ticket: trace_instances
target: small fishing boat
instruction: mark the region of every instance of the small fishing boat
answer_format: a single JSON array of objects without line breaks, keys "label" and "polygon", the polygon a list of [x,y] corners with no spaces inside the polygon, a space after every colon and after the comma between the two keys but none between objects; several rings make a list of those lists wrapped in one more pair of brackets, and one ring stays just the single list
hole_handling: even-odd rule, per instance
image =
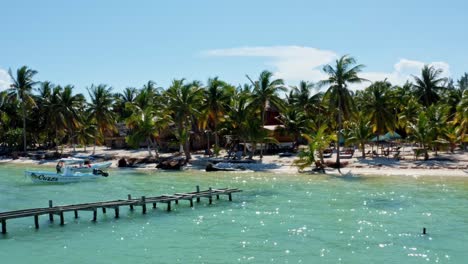
[{"label": "small fishing boat", "polygon": [[43,171],[25,171],[25,177],[30,179],[36,183],[67,183],[99,179],[108,176],[108,172],[101,170],[107,168],[111,165],[110,162],[104,163],[97,163],[93,165],[89,164],[85,164],[85,160],[75,159],[60,159],[56,167],[57,172]]}]

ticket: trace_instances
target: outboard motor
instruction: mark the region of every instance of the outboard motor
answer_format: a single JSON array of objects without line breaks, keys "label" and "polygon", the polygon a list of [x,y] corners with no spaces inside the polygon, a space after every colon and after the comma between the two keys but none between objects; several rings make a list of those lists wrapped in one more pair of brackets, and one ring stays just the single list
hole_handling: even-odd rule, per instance
[{"label": "outboard motor", "polygon": [[100,175],[104,177],[107,177],[109,175],[108,172],[105,172],[99,169],[93,169],[93,174],[96,175]]}]

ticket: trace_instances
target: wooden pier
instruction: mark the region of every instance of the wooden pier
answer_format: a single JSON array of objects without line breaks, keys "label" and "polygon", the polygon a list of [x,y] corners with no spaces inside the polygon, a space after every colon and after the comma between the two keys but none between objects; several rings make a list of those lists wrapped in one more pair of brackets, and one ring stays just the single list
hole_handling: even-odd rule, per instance
[{"label": "wooden pier", "polygon": [[80,204],[57,206],[53,206],[53,201],[49,199],[49,207],[27,209],[0,213],[1,230],[2,234],[7,234],[7,220],[17,218],[34,217],[35,228],[39,229],[39,216],[48,214],[50,223],[54,221],[54,216],[58,215],[60,219],[60,225],[65,225],[64,213],[73,211],[75,219],[79,217],[78,212],[81,211],[93,211],[93,217],[92,221],[97,221],[97,215],[98,209],[102,209],[102,213],[106,213],[106,209],[113,209],[115,214],[115,218],[119,218],[119,210],[121,206],[129,206],[130,210],[133,211],[135,206],[141,206],[143,215],[147,213],[147,204],[151,204],[154,209],[157,203],[163,203],[167,204],[167,211],[171,211],[171,203],[178,204],[179,200],[188,200],[190,203],[190,207],[193,207],[193,199],[200,203],[200,198],[208,198],[211,205],[214,195],[218,200],[221,194],[228,196],[229,201],[232,201],[232,193],[240,192],[243,190],[226,188],[218,189],[214,189],[210,188],[201,192],[198,185],[195,192],[183,193],[176,193],[172,195],[165,195],[150,197],[141,196],[140,198],[133,198],[129,194],[127,199]]}]

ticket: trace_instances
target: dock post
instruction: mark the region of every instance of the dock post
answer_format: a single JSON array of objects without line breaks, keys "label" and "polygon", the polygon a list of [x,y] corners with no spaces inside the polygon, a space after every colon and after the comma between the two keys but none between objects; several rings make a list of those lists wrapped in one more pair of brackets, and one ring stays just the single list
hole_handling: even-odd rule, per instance
[{"label": "dock post", "polygon": [[[49,213],[49,219],[51,223],[52,221],[53,223],[54,219],[53,213]],[[53,206],[53,201],[51,200],[49,200],[49,208],[52,208]]]},{"label": "dock post", "polygon": [[106,208],[104,207],[102,207],[102,211],[105,215],[106,213]]},{"label": "dock post", "polygon": [[193,198],[191,198],[190,201],[190,207],[193,207]]},{"label": "dock post", "polygon": [[175,202],[175,204],[178,204],[178,199],[176,199]]},{"label": "dock post", "polygon": [[[130,210],[133,211],[134,209],[133,205],[130,205]],[[130,194],[128,194],[128,200],[131,200],[132,199]]]},{"label": "dock post", "polygon": [[167,204],[167,210],[168,212],[171,211],[171,201],[168,201]]},{"label": "dock post", "polygon": [[219,200],[219,195],[216,195],[216,199]]},{"label": "dock post", "polygon": [[154,202],[153,205],[153,209],[157,208],[156,207],[156,202]]},{"label": "dock post", "polygon": [[64,225],[64,213],[62,210],[60,213],[60,225],[64,226],[62,225]]},{"label": "dock post", "polygon": [[2,224],[2,234],[6,234],[7,233],[6,224],[6,220],[4,219],[3,218],[1,222]]},{"label": "dock post", "polygon": [[91,221],[96,222],[97,220],[97,209],[95,208],[93,208],[93,220]]},{"label": "dock post", "polygon": [[232,201],[232,194],[230,193],[228,194],[229,200],[230,201]]},{"label": "dock post", "polygon": [[119,218],[119,207],[118,206],[114,208],[115,210],[115,218]]},{"label": "dock post", "polygon": [[143,196],[141,197],[142,207],[142,213],[145,214],[146,214],[146,200],[145,196]]},{"label": "dock post", "polygon": [[[200,193],[200,188],[197,184],[196,188],[196,192],[199,193]],[[198,204],[200,201],[200,197],[196,197],[198,198],[196,200]]]},{"label": "dock post", "polygon": [[209,204],[212,204],[212,189],[213,188],[209,187]]},{"label": "dock post", "polygon": [[74,210],[74,214],[75,218],[78,218],[78,210]]},{"label": "dock post", "polygon": [[39,229],[39,215],[34,215],[35,228],[38,229]]}]

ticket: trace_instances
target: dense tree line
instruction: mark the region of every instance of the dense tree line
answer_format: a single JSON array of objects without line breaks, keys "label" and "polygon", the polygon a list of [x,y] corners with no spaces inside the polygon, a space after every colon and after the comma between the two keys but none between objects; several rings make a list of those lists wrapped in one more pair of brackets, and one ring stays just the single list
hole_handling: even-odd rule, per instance
[{"label": "dense tree line", "polygon": [[[72,85],[58,85],[45,81],[40,82],[35,79],[36,71],[24,66],[10,73],[13,82],[10,88],[0,93],[0,147],[2,151],[25,150],[40,147],[50,149],[65,144],[74,145],[102,144],[104,137],[117,133],[116,123],[124,123],[130,131],[126,139],[128,145],[137,146],[143,141],[148,147],[149,155],[158,155],[162,134],[169,134],[177,140],[180,150],[190,159],[190,143],[199,134],[210,132],[214,140],[215,154],[220,150],[220,139],[229,134],[236,142],[251,143],[253,147],[271,140],[266,129],[261,129],[265,123],[267,107],[273,107],[281,112],[278,119],[284,126],[284,130],[298,142],[300,138],[307,138],[310,152],[301,154],[303,164],[308,158],[314,160],[315,151],[320,155],[330,142],[345,139],[347,143],[363,146],[371,137],[391,131],[397,131],[405,137],[419,144],[422,149],[436,149],[447,145],[451,151],[467,143],[468,113],[468,74],[466,73],[456,81],[440,77],[443,71],[428,65],[424,66],[419,76],[413,76],[413,80],[401,86],[395,85],[386,80],[371,82],[359,77],[362,67],[352,57],[343,56],[332,65],[327,65],[322,69],[329,77],[317,83],[302,81],[297,86],[287,87],[282,79],[275,79],[270,71],[264,71],[256,78],[247,77],[246,84],[236,87],[216,77],[209,80],[205,83],[176,78],[165,90],[151,80],[140,88],[126,88],[119,94],[106,84],[92,85],[87,88],[89,100],[82,94],[75,93]],[[354,83],[364,83],[367,88],[353,92],[348,86]]]}]

